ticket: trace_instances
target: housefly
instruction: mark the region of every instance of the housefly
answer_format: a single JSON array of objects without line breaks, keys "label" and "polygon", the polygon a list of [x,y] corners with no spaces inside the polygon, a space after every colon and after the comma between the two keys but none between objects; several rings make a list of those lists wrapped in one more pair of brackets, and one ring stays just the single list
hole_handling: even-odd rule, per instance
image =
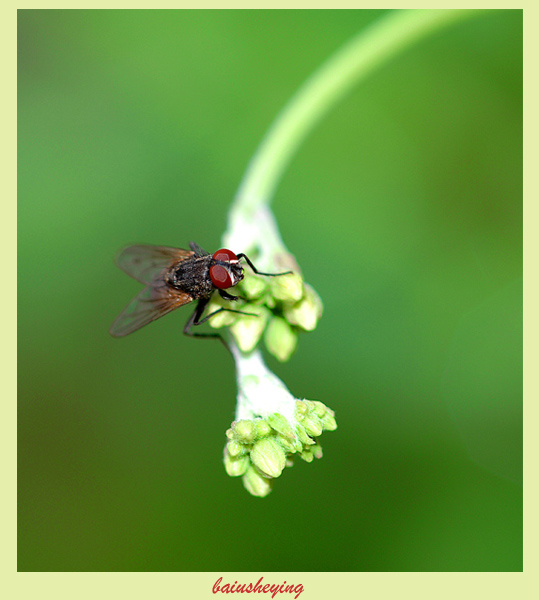
[{"label": "housefly", "polygon": [[145,285],[144,289],[129,303],[115,321],[109,331],[113,337],[122,337],[128,335],[179,307],[198,300],[195,310],[185,325],[183,332],[188,336],[223,338],[217,333],[196,333],[191,331],[193,326],[200,325],[218,313],[225,311],[241,314],[251,314],[236,310],[222,307],[201,319],[215,289],[224,300],[235,301],[240,297],[229,294],[226,290],[238,284],[244,277],[243,268],[239,260],[243,258],[256,274],[267,276],[280,276],[291,272],[274,274],[259,272],[247,256],[242,253],[237,255],[227,249],[220,249],[212,255],[192,241],[189,250],[161,246],[145,245],[135,245],[125,248],[117,258],[117,265],[130,276]]}]

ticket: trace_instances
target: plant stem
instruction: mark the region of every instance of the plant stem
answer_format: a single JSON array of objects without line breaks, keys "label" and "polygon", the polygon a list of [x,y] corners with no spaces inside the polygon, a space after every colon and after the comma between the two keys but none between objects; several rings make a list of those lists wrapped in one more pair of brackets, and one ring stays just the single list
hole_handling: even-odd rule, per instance
[{"label": "plant stem", "polygon": [[281,380],[268,369],[259,350],[255,350],[249,353],[242,353],[232,339],[229,344],[235,359],[236,364],[238,391],[238,400],[236,410],[236,420],[246,419],[250,420],[260,417],[264,418],[274,413],[282,414],[291,423],[295,423],[295,399]]},{"label": "plant stem", "polygon": [[229,229],[233,229],[234,216],[239,213],[251,217],[261,208],[268,205],[283,174],[297,149],[307,135],[327,112],[356,84],[399,53],[432,34],[459,21],[472,17],[479,11],[470,9],[416,10],[393,11],[363,30],[333,55],[307,80],[281,112],[261,143],[248,168],[231,208]]}]

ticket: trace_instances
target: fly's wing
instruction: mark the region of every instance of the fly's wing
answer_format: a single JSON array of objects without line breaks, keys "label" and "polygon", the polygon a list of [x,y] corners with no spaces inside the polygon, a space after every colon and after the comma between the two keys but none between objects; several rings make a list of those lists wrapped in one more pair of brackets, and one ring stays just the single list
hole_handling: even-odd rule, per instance
[{"label": "fly's wing", "polygon": [[168,270],[171,265],[187,259],[194,255],[193,251],[162,246],[144,245],[134,245],[128,247],[121,251],[116,260],[118,266],[130,276],[142,283],[150,286],[155,284],[155,282],[163,272]]},{"label": "fly's wing", "polygon": [[127,306],[118,317],[108,332],[114,337],[123,337],[137,330],[151,322],[167,314],[176,308],[189,303],[194,300],[189,294],[176,290],[172,290],[164,283],[145,287]]},{"label": "fly's wing", "polygon": [[190,248],[194,251],[194,253],[197,257],[201,257],[209,255],[209,253],[200,246],[196,244],[197,243],[191,241],[189,244]]}]

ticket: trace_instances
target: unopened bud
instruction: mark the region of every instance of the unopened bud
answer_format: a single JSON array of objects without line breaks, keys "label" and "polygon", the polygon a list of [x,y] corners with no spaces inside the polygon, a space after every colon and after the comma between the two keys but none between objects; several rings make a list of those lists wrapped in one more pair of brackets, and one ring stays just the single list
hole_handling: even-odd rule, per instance
[{"label": "unopened bud", "polygon": [[251,495],[261,497],[265,497],[271,492],[272,484],[271,480],[263,476],[252,466],[250,466],[242,477],[244,486]]},{"label": "unopened bud", "polygon": [[313,410],[318,417],[321,418],[325,416],[329,409],[321,402],[317,401],[311,401],[314,406]]},{"label": "unopened bud", "polygon": [[[209,320],[210,325],[214,328],[220,328],[232,325],[239,315],[235,313],[228,311],[221,311]],[[209,304],[207,310],[208,315],[223,307],[224,305],[215,300],[212,300]]]},{"label": "unopened bud", "polygon": [[227,452],[225,452],[224,461],[225,468],[228,475],[234,477],[243,475],[246,472],[250,465],[250,460],[248,455],[237,457],[233,457]]},{"label": "unopened bud", "polygon": [[255,425],[253,421],[247,420],[241,420],[234,423],[233,426],[234,437],[242,442],[246,443],[253,442],[255,435]]},{"label": "unopened bud", "polygon": [[278,434],[277,439],[282,448],[288,453],[293,453],[297,451],[296,443],[292,441],[288,438]]},{"label": "unopened bud", "polygon": [[336,420],[333,414],[327,413],[321,420],[324,429],[329,431],[333,431],[337,429],[337,425]]},{"label": "unopened bud", "polygon": [[239,315],[230,328],[238,346],[243,352],[249,352],[254,349],[260,338],[265,328],[270,313],[266,308],[256,305],[250,304],[245,307],[246,312],[252,313],[257,316],[243,315]]},{"label": "unopened bud", "polygon": [[231,440],[227,445],[227,450],[228,454],[232,457],[236,457],[244,453],[244,446],[239,441],[235,440]]},{"label": "unopened bud", "polygon": [[297,400],[296,403],[295,407],[296,417],[298,419],[302,418],[304,415],[308,413],[308,407],[305,400]]},{"label": "unopened bud", "polygon": [[315,329],[318,322],[322,314],[323,307],[321,299],[311,286],[305,283],[305,295],[299,302],[291,306],[285,307],[284,315],[290,324],[298,326],[307,331],[311,331]]},{"label": "unopened bud", "polygon": [[305,429],[302,425],[298,424],[296,428],[296,430],[298,437],[303,444],[308,446],[311,445],[315,444],[314,439],[310,438]]},{"label": "unopened bud", "polygon": [[291,273],[273,278],[270,284],[271,293],[275,299],[285,302],[292,303],[298,302],[303,296],[304,290],[303,279],[298,273]]},{"label": "unopened bud", "polygon": [[267,477],[275,478],[279,476],[284,468],[286,463],[286,457],[283,448],[275,438],[264,438],[255,444],[251,452],[251,459],[254,465]]},{"label": "unopened bud", "polygon": [[322,424],[319,418],[313,413],[312,413],[304,418],[301,423],[309,435],[316,437],[322,434],[323,428]]},{"label": "unopened bud", "polygon": [[312,462],[314,458],[313,453],[309,450],[311,449],[307,449],[300,452],[300,454],[301,458],[307,462]]},{"label": "unopened bud", "polygon": [[309,448],[313,454],[314,458],[319,459],[323,457],[323,453],[322,448],[318,443]]},{"label": "unopened bud", "polygon": [[267,436],[272,432],[272,428],[268,422],[264,420],[259,420],[255,422],[256,438],[259,439]]},{"label": "unopened bud", "polygon": [[250,300],[255,300],[259,298],[264,294],[266,289],[268,286],[268,282],[263,278],[253,274],[246,274],[244,279],[240,285],[241,293],[240,295],[244,296]]},{"label": "unopened bud", "polygon": [[297,345],[297,335],[292,329],[290,325],[282,317],[274,317],[270,322],[265,332],[264,339],[266,346],[269,352],[282,362],[288,360],[294,351]]},{"label": "unopened bud", "polygon": [[296,437],[294,431],[291,426],[287,419],[282,415],[278,413],[273,413],[266,418],[271,427],[279,433],[288,438],[293,439]]}]

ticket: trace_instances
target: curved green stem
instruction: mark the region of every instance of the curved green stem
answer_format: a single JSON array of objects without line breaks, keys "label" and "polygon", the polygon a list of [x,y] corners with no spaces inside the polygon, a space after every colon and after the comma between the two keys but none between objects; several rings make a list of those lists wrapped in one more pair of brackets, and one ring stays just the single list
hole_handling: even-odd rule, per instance
[{"label": "curved green stem", "polygon": [[239,189],[231,210],[232,220],[236,212],[252,215],[270,201],[283,173],[300,144],[319,121],[352,87],[396,55],[414,44],[445,27],[475,15],[479,11],[466,9],[428,10],[395,11],[377,21],[361,32],[333,55],[310,77],[281,112],[263,140],[250,164]]}]

